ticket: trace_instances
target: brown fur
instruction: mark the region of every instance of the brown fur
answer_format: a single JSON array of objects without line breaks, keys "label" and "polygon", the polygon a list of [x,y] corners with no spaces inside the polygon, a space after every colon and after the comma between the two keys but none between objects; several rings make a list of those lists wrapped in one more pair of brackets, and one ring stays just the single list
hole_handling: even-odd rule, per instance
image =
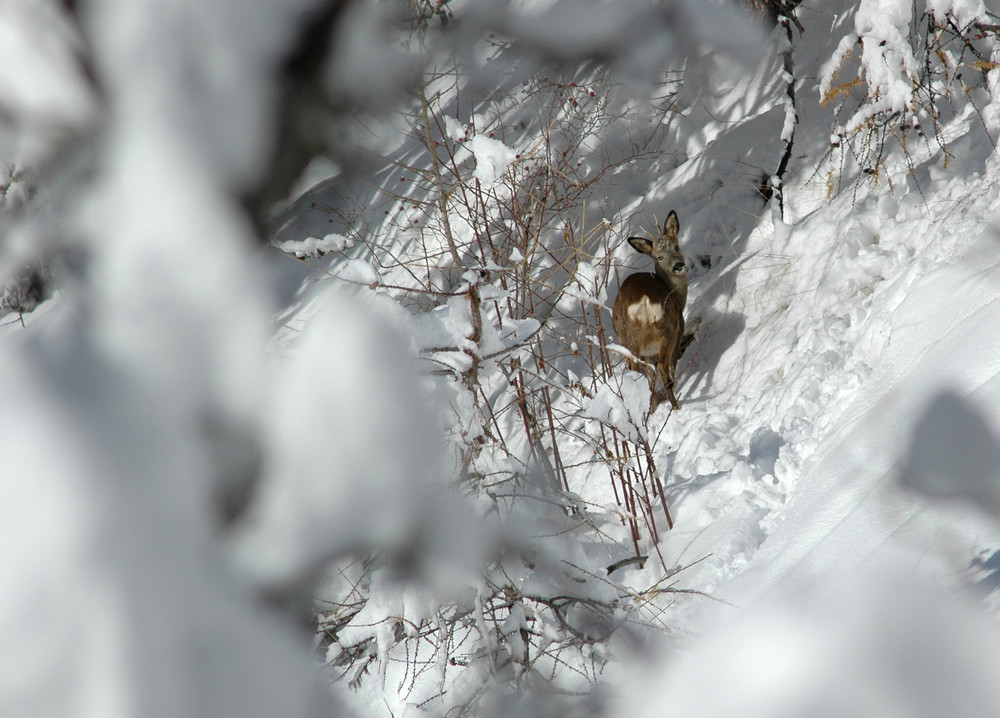
[{"label": "brown fur", "polygon": [[[644,272],[632,274],[622,283],[615,301],[612,314],[613,325],[619,341],[636,357],[655,365],[655,373],[647,366],[641,367],[649,381],[652,394],[651,411],[655,410],[664,394],[674,409],[680,409],[674,390],[676,364],[689,341],[685,342],[683,314],[687,297],[688,272],[678,242],[679,227],[676,214],[672,211],[664,224],[663,233],[654,242],[644,238],[630,237],[629,242],[638,252],[652,255],[655,262],[655,273]],[[662,392],[656,392],[656,377],[657,373],[663,384]],[[630,360],[628,365],[630,369],[639,370],[641,366]]]}]

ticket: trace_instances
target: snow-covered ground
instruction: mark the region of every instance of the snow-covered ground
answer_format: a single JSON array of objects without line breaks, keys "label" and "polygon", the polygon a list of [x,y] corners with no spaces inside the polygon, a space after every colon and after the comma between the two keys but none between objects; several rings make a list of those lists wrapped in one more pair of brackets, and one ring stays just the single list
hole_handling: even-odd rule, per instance
[{"label": "snow-covered ground", "polygon": [[[203,171],[193,183],[168,117],[151,144],[139,111],[112,149],[94,200],[73,208],[95,262],[32,313],[0,315],[0,463],[0,620],[3,662],[23,669],[0,679],[0,711],[14,715],[129,714],[256,715],[294,705],[305,715],[324,715],[296,631],[259,611],[259,592],[281,593],[359,545],[405,554],[416,535],[438,582],[400,590],[395,578],[377,577],[368,607],[341,629],[342,637],[375,634],[379,668],[342,697],[358,715],[378,716],[448,707],[392,650],[397,616],[413,627],[434,614],[434,591],[457,593],[492,539],[521,527],[539,533],[540,554],[597,570],[629,557],[632,546],[605,464],[595,460],[594,418],[617,407],[630,413],[607,421],[649,440],[674,523],[654,548],[645,532],[641,548],[659,559],[627,565],[588,591],[631,592],[643,619],[668,637],[653,660],[620,648],[583,678],[608,683],[612,711],[651,715],[995,715],[1000,708],[1000,643],[994,615],[1000,550],[1000,164],[1000,101],[978,88],[941,121],[940,140],[887,151],[877,182],[831,150],[831,110],[820,106],[838,58],[860,33],[902,48],[897,3],[803,3],[796,53],[798,127],[781,211],[758,190],[780,156],[787,115],[780,55],[735,52],[691,67],[675,99],[684,114],[643,135],[662,105],[596,72],[556,87],[574,106],[552,111],[542,88],[489,68],[512,59],[501,47],[481,51],[482,77],[499,78],[496,99],[465,103],[461,82],[436,96],[441,145],[452,143],[455,170],[484,197],[483,217],[513,202],[504,185],[576,111],[630,108],[572,148],[581,177],[600,170],[565,221],[583,240],[577,268],[539,264],[532,252],[563,235],[562,220],[535,245],[508,244],[476,273],[449,272],[447,237],[473,249],[485,236],[459,211],[444,225],[420,131],[400,132],[383,148],[393,161],[345,189],[339,176],[321,178],[280,214],[274,247],[249,252],[220,188],[251,164],[249,156],[217,170],[197,150],[210,133],[186,147]],[[687,318],[701,317],[696,339],[678,365],[679,412],[663,405],[644,422],[645,390],[615,357],[609,382],[585,357],[624,273],[648,267],[622,240],[673,209],[680,215],[681,245],[692,267]],[[511,530],[495,527],[489,485],[453,504],[435,494],[458,446],[530,423],[514,410],[483,419],[484,407],[516,406],[516,383],[498,358],[521,351],[538,334],[549,357],[522,354],[526,372],[543,376],[566,436],[558,441],[568,488],[599,532],[555,510],[537,525],[510,508]],[[206,496],[239,472],[245,461],[264,477],[257,507],[232,537],[215,538]],[[505,312],[498,275],[531,266],[545,270],[536,316]],[[522,439],[467,460],[476,471],[514,474],[551,447]],[[440,685],[461,696],[463,681],[439,654]],[[456,382],[477,362],[482,399]],[[468,291],[480,281],[483,327],[473,320]],[[936,3],[963,18],[980,11],[979,3]],[[523,565],[502,566],[523,588],[535,579]],[[36,698],[56,675],[69,675],[64,692]],[[876,77],[890,103],[903,90],[888,76]],[[149,101],[123,78],[123,104]],[[110,51],[106,62],[128,76],[127,63]],[[639,151],[631,141],[641,135],[655,146]],[[507,216],[511,238],[526,228]]]}]

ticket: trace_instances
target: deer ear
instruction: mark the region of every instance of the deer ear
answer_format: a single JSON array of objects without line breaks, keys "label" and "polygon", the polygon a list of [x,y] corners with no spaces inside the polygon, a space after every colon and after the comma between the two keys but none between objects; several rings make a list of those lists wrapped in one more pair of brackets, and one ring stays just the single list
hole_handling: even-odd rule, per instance
[{"label": "deer ear", "polygon": [[675,211],[672,210],[669,214],[664,224],[663,233],[664,235],[672,237],[677,237],[679,233],[679,222]]},{"label": "deer ear", "polygon": [[627,241],[638,252],[647,254],[651,254],[653,249],[653,244],[649,239],[642,237],[629,237]]}]

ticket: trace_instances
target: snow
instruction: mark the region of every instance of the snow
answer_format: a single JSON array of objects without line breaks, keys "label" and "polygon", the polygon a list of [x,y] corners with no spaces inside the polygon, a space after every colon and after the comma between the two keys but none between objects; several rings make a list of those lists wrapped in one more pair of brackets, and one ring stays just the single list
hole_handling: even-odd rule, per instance
[{"label": "snow", "polygon": [[[938,424],[944,418],[928,413],[942,409],[937,393],[946,390],[957,394],[948,403],[971,401],[988,405],[997,397],[983,396],[1000,370],[1000,359],[992,349],[1000,335],[987,285],[996,278],[1000,265],[994,260],[988,270],[962,263],[941,269],[915,284],[897,309],[888,330],[889,346],[866,385],[868,390],[856,396],[841,410],[850,422],[818,448],[781,522],[744,573],[729,588],[745,602],[747,589],[754,597],[773,590],[785,576],[797,574],[805,581],[834,582],[883,559],[881,554],[897,551],[917,537],[904,530],[907,525],[930,518],[934,512],[929,502],[907,495],[897,483],[906,465],[922,474],[935,466],[920,461],[928,447],[915,446],[908,457],[910,443],[924,439],[928,421],[943,430],[936,442],[967,447],[949,476],[955,481],[971,468],[967,457],[996,449],[974,443],[977,435],[968,433],[969,422]],[[970,303],[979,307],[969,318],[955,317],[955,305],[968,307]],[[933,562],[933,550],[918,558],[923,563]],[[941,337],[943,341],[927,347],[927,336]],[[903,530],[902,545],[896,542],[892,533]],[[938,292],[921,292],[933,282]],[[949,410],[966,414],[971,409]],[[835,565],[837,576],[828,576]]]},{"label": "snow", "polygon": [[465,141],[468,137],[469,131],[469,127],[450,116],[444,117],[446,130],[445,134],[451,139],[456,142]]},{"label": "snow", "polygon": [[[38,205],[21,209],[24,223],[38,222],[38,234],[71,240],[79,265],[67,269],[58,308],[22,325],[5,315],[2,387],[4,454],[0,475],[5,514],[0,541],[5,550],[2,614],[11,639],[0,647],[2,664],[20,668],[0,679],[1,710],[18,715],[134,716],[318,715],[333,707],[301,640],[242,583],[233,579],[214,531],[210,496],[232,484],[229,475],[257,427],[267,381],[263,350],[270,324],[262,279],[247,248],[246,222],[224,189],[261,165],[269,130],[260,96],[274,89],[255,70],[279,52],[299,13],[289,6],[108,2],[87,3],[83,19],[107,117],[97,166],[75,176],[74,162],[62,169],[73,179],[48,185]],[[80,81],[75,89],[97,103],[93,87]],[[253,459],[237,475],[246,482]],[[22,168],[38,181],[39,166]],[[258,33],[276,41],[254,44]],[[89,141],[74,150],[85,156]],[[58,210],[58,222],[44,224]]]},{"label": "snow", "polygon": [[[919,63],[908,40],[921,4],[892,0],[802,4],[806,35],[796,37],[796,107],[786,105],[780,55],[748,51],[754,37],[739,32],[722,44],[728,55],[694,54],[678,96],[686,115],[585,71],[522,91],[523,69],[500,76],[493,95],[464,77],[434,101],[443,181],[432,181],[419,131],[387,141],[380,173],[321,181],[282,211],[272,249],[256,247],[238,193],[268,163],[277,68],[309,2],[89,2],[82,23],[108,103],[97,163],[69,196],[46,185],[38,164],[54,147],[4,127],[5,183],[21,163],[44,190],[36,206],[27,187],[6,189],[3,220],[17,229],[0,265],[13,272],[34,243],[72,242],[55,296],[33,313],[0,315],[0,664],[0,711],[18,715],[418,715],[450,712],[499,683],[529,702],[553,687],[531,682],[568,666],[559,695],[600,687],[609,715],[995,715],[1000,702],[995,567],[1000,545],[1000,170],[995,148],[1000,103],[981,86],[968,92],[978,103],[941,114],[934,139],[885,149],[880,177],[831,146],[880,112],[911,112]],[[676,208],[691,275],[687,318],[697,337],[678,365],[679,412],[664,404],[650,417],[646,377],[626,370],[607,310],[624,275],[649,268],[621,240]],[[643,64],[727,34],[733,15],[687,2],[665,20],[642,4],[587,3],[591,15],[567,1],[523,4],[483,25],[522,34],[531,52],[573,53],[583,40],[611,53],[618,33],[640,27],[633,51],[621,50],[622,78],[633,88]],[[58,5],[9,2],[0,17],[1,52],[26,61],[24,76],[0,71],[5,110],[24,124],[38,116],[65,133],[93,122],[97,97],[69,58],[86,47]],[[384,18],[367,5],[351,17],[358,32],[337,51],[351,77],[330,80],[349,96],[383,73],[376,90],[388,94],[414,55],[372,58],[387,41]],[[655,501],[656,542],[640,503],[622,504],[611,466],[639,472],[653,460],[675,525],[669,530]],[[757,187],[773,170],[797,117],[783,220]],[[312,596],[338,642],[311,647],[289,619]],[[855,71],[868,82],[854,115],[836,116],[819,101]],[[979,0],[927,0],[926,10],[967,23],[984,13]],[[462,266],[452,266],[436,194],[444,181]],[[374,187],[403,167],[415,169],[402,196]],[[217,516],[219,495],[235,504],[250,502],[233,527]],[[320,678],[319,654],[358,688]],[[691,38],[664,32],[679,16],[697,18]],[[500,66],[518,50],[497,44],[484,53]],[[341,614],[344,589],[359,603],[356,614]],[[588,101],[608,112],[589,126]]]},{"label": "snow", "polygon": [[627,436],[636,434],[636,425],[641,425],[641,412],[649,405],[650,397],[649,385],[644,376],[636,372],[629,372],[622,380],[620,387],[603,386],[598,394],[586,403],[582,412],[584,416],[596,419],[608,425],[613,426]]},{"label": "snow", "polygon": [[[408,382],[403,348],[385,339],[388,333],[375,313],[333,293],[324,298],[294,342],[273,378],[273,401],[267,412],[266,440],[273,450],[262,466],[264,490],[236,548],[248,571],[261,574],[267,582],[279,585],[307,572],[328,557],[373,537],[380,544],[392,544],[411,531],[414,505],[421,500],[434,459],[431,443],[414,426],[432,427],[433,423],[419,420],[412,376]],[[371,451],[370,438],[377,435],[386,451]]]},{"label": "snow", "polygon": [[508,167],[517,157],[516,153],[499,141],[482,135],[476,135],[467,142],[468,147],[475,157],[476,165],[474,175],[485,188],[490,188],[502,177]]},{"label": "snow", "polygon": [[50,131],[62,123],[75,124],[93,112],[93,99],[83,85],[80,70],[73,55],[80,49],[78,41],[65,17],[47,2],[30,2],[26,0],[9,0],[0,10],[0,92],[7,109],[50,125]]},{"label": "snow", "polygon": [[[909,105],[914,83],[919,73],[916,59],[908,41],[909,27],[912,19],[910,5],[887,0],[862,0],[855,19],[855,30],[862,39],[862,62],[869,87],[869,94],[874,100],[871,112],[888,110],[898,112],[904,111]],[[867,114],[858,113],[853,121],[848,124],[847,131],[852,131],[861,125]]]},{"label": "snow", "polygon": [[935,716],[955,711],[968,716],[990,716],[1000,697],[990,671],[995,663],[996,628],[977,621],[975,607],[962,601],[957,604],[935,592],[919,593],[900,586],[881,587],[856,583],[843,592],[836,604],[820,608],[804,606],[798,597],[788,596],[759,611],[754,620],[732,627],[725,639],[708,639],[703,650],[658,685],[666,698],[638,710],[640,715],[663,715],[662,711],[688,716],[739,715],[778,718],[807,715],[878,715]]},{"label": "snow", "polygon": [[318,257],[331,252],[338,252],[353,246],[353,241],[336,233],[331,233],[321,238],[307,237],[302,240],[289,240],[284,242],[276,243],[276,247],[285,253],[292,254],[298,257]]},{"label": "snow", "polygon": [[927,0],[926,5],[927,11],[933,13],[938,17],[942,18],[949,14],[954,16],[959,27],[965,27],[970,23],[986,15],[987,9],[983,0]]}]

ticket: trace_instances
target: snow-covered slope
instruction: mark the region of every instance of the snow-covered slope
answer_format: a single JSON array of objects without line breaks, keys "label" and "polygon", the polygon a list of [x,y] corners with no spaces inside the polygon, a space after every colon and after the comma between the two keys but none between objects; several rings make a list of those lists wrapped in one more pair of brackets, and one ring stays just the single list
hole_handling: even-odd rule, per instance
[{"label": "snow-covered slope", "polygon": [[[992,566],[1000,535],[998,504],[1000,400],[1000,244],[992,224],[997,210],[997,163],[991,157],[982,176],[952,177],[924,189],[926,201],[886,217],[881,203],[853,208],[852,221],[877,227],[877,241],[855,250],[850,272],[833,256],[815,271],[844,277],[847,287],[874,265],[861,306],[829,306],[813,314],[811,297],[804,308],[784,311],[776,326],[797,316],[827,330],[805,355],[793,347],[773,346],[788,372],[805,373],[801,391],[763,408],[774,426],[807,426],[805,441],[788,441],[799,450],[778,451],[786,502],[769,510],[759,526],[752,519],[765,512],[752,480],[717,510],[729,519],[729,536],[696,537],[683,549],[690,555],[724,552],[738,561],[710,559],[689,570],[689,586],[711,592],[715,600],[695,624],[713,636],[670,680],[674,705],[683,715],[761,715],[846,714],[880,705],[880,715],[993,715],[1000,699],[993,674],[998,658],[996,625],[971,601],[996,589]],[[843,237],[846,255],[852,244],[840,221],[819,222],[833,207],[818,212],[792,237]],[[736,353],[731,360],[751,366],[767,361],[768,348]],[[813,333],[797,332],[800,342]]]}]

